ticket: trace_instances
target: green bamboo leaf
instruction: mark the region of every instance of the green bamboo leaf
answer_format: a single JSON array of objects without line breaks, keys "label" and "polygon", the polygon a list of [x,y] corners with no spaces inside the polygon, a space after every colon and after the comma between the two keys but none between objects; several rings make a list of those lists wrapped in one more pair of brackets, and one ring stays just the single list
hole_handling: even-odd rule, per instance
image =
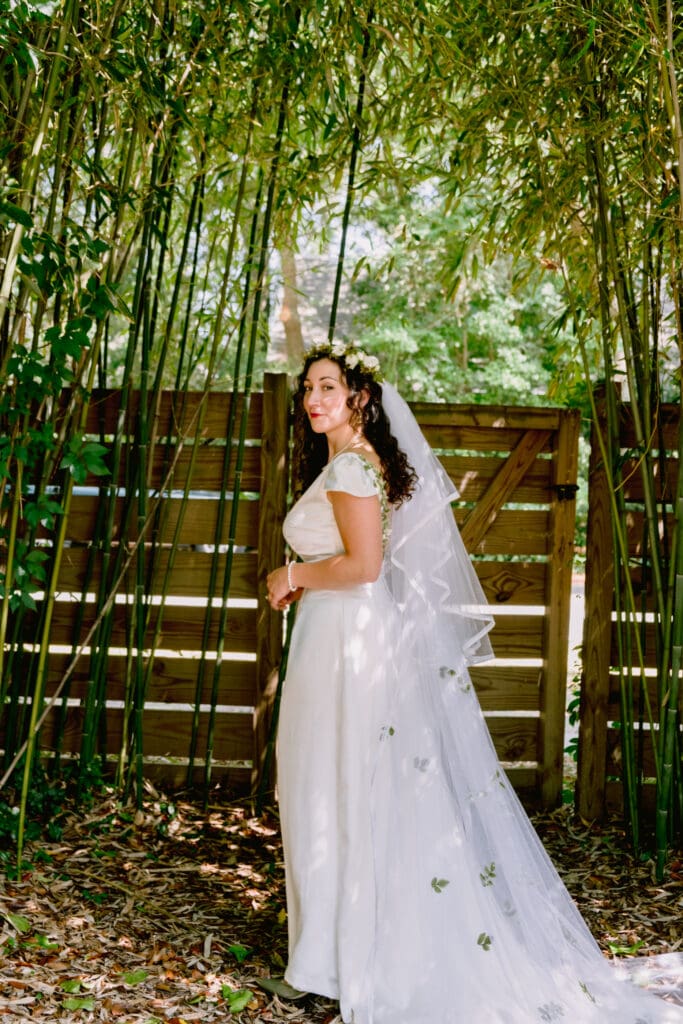
[{"label": "green bamboo leaf", "polygon": [[68,1010],[85,1010],[92,1011],[95,1009],[96,1003],[95,998],[91,996],[86,997],[74,997],[65,999],[61,1006]]},{"label": "green bamboo leaf", "polygon": [[29,941],[39,948],[51,952],[56,950],[59,948],[59,944],[51,940],[47,935],[39,934]]},{"label": "green bamboo leaf", "polygon": [[33,219],[30,214],[19,206],[9,201],[0,199],[0,221],[11,221],[18,223],[27,228],[33,227]]},{"label": "green bamboo leaf", "polygon": [[3,914],[6,919],[19,933],[24,934],[28,933],[31,929],[31,923],[29,919],[23,916],[10,913]]},{"label": "green bamboo leaf", "polygon": [[67,979],[60,982],[60,988],[67,993],[75,993],[79,992],[82,986],[82,983],[80,979]]},{"label": "green bamboo leaf", "polygon": [[258,986],[265,991],[279,996],[279,997],[288,1001],[295,1001],[304,997],[306,993],[294,988],[283,979],[275,978],[258,978]]},{"label": "green bamboo leaf", "polygon": [[233,944],[228,947],[228,951],[234,956],[238,963],[243,963],[251,953],[252,949],[239,944]]},{"label": "green bamboo leaf", "polygon": [[122,979],[125,984],[132,985],[138,984],[146,980],[148,976],[148,971],[143,969],[138,969],[138,970],[125,974]]},{"label": "green bamboo leaf", "polygon": [[254,993],[249,989],[233,990],[228,987],[230,986],[222,985],[222,995],[227,1000],[229,1007],[231,1013],[239,1013],[244,1010],[254,997]]}]

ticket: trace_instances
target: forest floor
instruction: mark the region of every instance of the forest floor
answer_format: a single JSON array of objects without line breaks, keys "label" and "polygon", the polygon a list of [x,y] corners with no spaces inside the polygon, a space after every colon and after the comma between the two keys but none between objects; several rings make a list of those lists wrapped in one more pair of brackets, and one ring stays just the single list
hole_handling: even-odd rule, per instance
[{"label": "forest floor", "polygon": [[[0,879],[0,1021],[111,1022],[118,1024],[189,1024],[194,1021],[289,1022],[293,1024],[329,1024],[337,1018],[336,1004],[310,995],[294,1002],[260,988],[261,979],[282,976],[286,951],[286,920],[282,856],[276,815],[253,818],[248,803],[213,805],[206,812],[192,803],[151,792],[142,811],[127,809],[110,797],[88,808],[66,810],[60,840],[29,845],[25,852],[26,865],[19,877]],[[665,884],[655,884],[651,859],[632,857],[621,824],[589,825],[576,820],[568,807],[533,819],[542,840],[602,949],[607,953],[659,953],[683,948],[683,860],[673,859]]]}]

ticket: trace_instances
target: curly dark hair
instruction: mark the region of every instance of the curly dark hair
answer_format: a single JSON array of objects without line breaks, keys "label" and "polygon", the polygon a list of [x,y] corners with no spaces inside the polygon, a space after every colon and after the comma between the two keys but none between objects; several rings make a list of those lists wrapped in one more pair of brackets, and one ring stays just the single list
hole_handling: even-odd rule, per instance
[{"label": "curly dark hair", "polygon": [[[315,480],[328,460],[328,445],[326,435],[313,432],[303,404],[304,382],[312,364],[322,359],[329,359],[339,366],[350,393],[347,403],[350,408],[358,411],[362,420],[362,433],[378,454],[388,501],[396,507],[409,498],[417,483],[416,473],[391,432],[390,423],[382,404],[382,388],[375,371],[363,366],[361,361],[349,360],[355,365],[346,365],[354,350],[348,349],[341,355],[330,346],[318,346],[307,354],[294,395],[294,476],[296,493],[300,494]],[[357,400],[364,390],[369,397],[362,407]]]}]

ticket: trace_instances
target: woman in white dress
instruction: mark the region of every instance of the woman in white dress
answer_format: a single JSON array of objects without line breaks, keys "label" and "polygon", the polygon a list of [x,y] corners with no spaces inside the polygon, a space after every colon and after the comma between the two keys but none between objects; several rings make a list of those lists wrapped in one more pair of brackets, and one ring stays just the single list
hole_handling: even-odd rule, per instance
[{"label": "woman in white dress", "polygon": [[574,1024],[671,1024],[683,1022],[683,1009],[621,980],[602,955],[550,861],[498,763],[469,675],[468,665],[492,656],[487,634],[493,622],[449,509],[455,492],[402,399],[391,386],[381,385],[377,359],[337,342],[308,352],[295,398],[295,457],[304,492],[285,519],[285,538],[302,560],[275,569],[268,577],[269,603],[280,610],[300,598],[282,697],[278,737],[278,781],[287,888],[289,960],[285,978],[292,987],[338,999],[344,1024],[526,1024],[557,1021]]}]

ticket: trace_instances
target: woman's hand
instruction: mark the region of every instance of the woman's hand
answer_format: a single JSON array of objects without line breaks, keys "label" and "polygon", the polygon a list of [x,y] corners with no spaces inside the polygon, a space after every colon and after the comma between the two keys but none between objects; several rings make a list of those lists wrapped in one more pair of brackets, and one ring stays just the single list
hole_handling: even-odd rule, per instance
[{"label": "woman's hand", "polygon": [[273,609],[281,611],[288,607],[292,602],[300,598],[302,593],[302,588],[291,591],[289,587],[288,573],[287,566],[283,566],[270,573],[267,577],[267,595],[269,603]]}]

